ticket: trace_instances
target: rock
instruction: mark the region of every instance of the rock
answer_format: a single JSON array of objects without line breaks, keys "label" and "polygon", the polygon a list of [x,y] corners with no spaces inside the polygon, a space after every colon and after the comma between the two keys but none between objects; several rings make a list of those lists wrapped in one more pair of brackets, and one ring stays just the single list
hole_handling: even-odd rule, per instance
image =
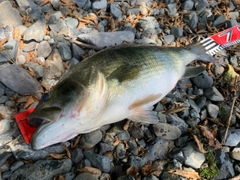
[{"label": "rock", "polygon": [[85,172],[80,174],[79,174],[72,180],[95,180],[99,178],[101,176],[98,174],[92,174]]},{"label": "rock", "polygon": [[8,158],[12,156],[12,153],[8,152],[4,152],[0,154],[0,168],[3,164],[4,166],[4,164],[7,160]]},{"label": "rock", "polygon": [[213,21],[213,27],[215,27],[225,22],[226,21],[226,17],[224,15],[220,15],[214,18],[216,19]]},{"label": "rock", "polygon": [[[55,24],[59,21],[61,17],[63,17],[62,13],[59,11],[54,12],[56,13],[52,13],[48,21],[49,26],[50,25]],[[51,26],[50,27],[51,29]]]},{"label": "rock", "polygon": [[188,143],[188,145],[183,148],[182,151],[185,158],[186,158],[184,162],[186,165],[196,169],[200,168],[204,161],[205,161],[205,157],[204,154],[198,151],[196,146],[195,143]]},{"label": "rock", "polygon": [[167,154],[168,152],[169,146],[169,144],[170,146],[169,141],[165,140],[166,139],[160,138],[158,136],[154,142],[147,147],[147,152],[143,157],[143,164],[151,163],[156,160],[161,160],[166,159]]},{"label": "rock", "polygon": [[159,180],[156,176],[152,175],[148,174],[150,175],[148,175],[144,177],[143,176],[143,180]]},{"label": "rock", "polygon": [[[10,65],[11,64],[4,64],[0,66],[0,81],[6,86],[10,88],[21,95],[30,94],[39,94],[40,90],[41,87],[39,83],[32,78],[24,69],[14,64]],[[15,78],[18,77],[17,79]]]},{"label": "rock", "polygon": [[176,7],[178,5],[175,3],[170,3],[172,4],[167,4],[167,7],[169,11],[169,16],[177,16],[178,15]]},{"label": "rock", "polygon": [[210,14],[209,12],[205,12],[200,16],[199,17],[199,22],[201,26],[201,29],[206,29],[207,28],[206,23],[208,20],[208,18]]},{"label": "rock", "polygon": [[182,5],[182,9],[185,10],[192,10],[194,3],[192,0],[188,0],[184,1],[184,3]]},{"label": "rock", "polygon": [[172,124],[170,125],[174,125],[180,129],[182,133],[183,134],[187,132],[188,126],[183,119],[180,118],[176,116],[172,115],[168,115],[166,116],[167,118],[167,123]]},{"label": "rock", "polygon": [[4,173],[3,171],[2,178],[5,179],[9,179],[11,177],[12,173],[12,171],[5,171]]},{"label": "rock", "polygon": [[171,29],[171,34],[172,34],[176,37],[178,38],[179,37],[183,36],[183,29],[181,28],[179,28],[175,26],[174,25]]},{"label": "rock", "polygon": [[110,173],[110,161],[108,157],[100,155],[93,153],[90,151],[85,150],[84,153],[85,157],[91,162],[92,166],[97,168],[104,172],[108,173],[109,171]]},{"label": "rock", "polygon": [[211,104],[211,103],[207,105],[207,108],[208,112],[212,118],[217,118],[219,111],[219,107],[217,105],[213,104]]},{"label": "rock", "polygon": [[208,5],[208,4],[207,0],[199,0],[201,1],[197,1],[196,9],[197,13],[197,14],[201,14]]},{"label": "rock", "polygon": [[237,20],[226,20],[225,22],[227,26],[227,28],[228,28],[238,25],[238,24]]},{"label": "rock", "polygon": [[72,69],[75,65],[79,63],[79,61],[77,59],[73,58],[70,60],[70,69]]},{"label": "rock", "polygon": [[129,141],[128,142],[129,149],[127,150],[130,152],[134,155],[137,156],[138,154],[138,146],[135,140],[135,138],[131,137]]},{"label": "rock", "polygon": [[219,169],[219,174],[215,177],[211,179],[215,180],[224,179],[228,179],[235,176],[235,171],[234,173],[233,165],[230,159],[229,160],[229,156],[228,153],[223,152],[221,149],[217,149],[215,152],[215,160],[217,165]]},{"label": "rock", "polygon": [[204,90],[204,95],[209,99],[213,101],[224,101],[224,97],[222,95],[215,87],[212,87]]},{"label": "rock", "polygon": [[10,120],[8,119],[1,119],[0,122],[0,135],[7,132],[10,128]]},{"label": "rock", "polygon": [[92,9],[94,10],[97,9],[95,10],[104,9],[107,7],[107,1],[105,0],[99,0],[101,1],[96,1],[92,3]]},{"label": "rock", "polygon": [[230,154],[232,158],[238,161],[240,161],[240,148],[239,147],[235,147],[231,152]]},{"label": "rock", "polygon": [[[131,42],[134,40],[134,36],[135,36],[133,32],[129,31],[118,31],[114,32],[104,32],[94,33],[82,34],[78,36],[78,39],[87,43],[90,44],[94,45],[98,47],[106,47],[113,46],[117,44],[121,44],[125,41],[127,42]],[[108,40],[111,39],[111,41]]]},{"label": "rock", "polygon": [[230,19],[235,20],[239,17],[239,12],[235,11],[236,12],[229,12],[229,15]]},{"label": "rock", "polygon": [[60,0],[50,0],[51,3],[54,8],[57,9],[61,6],[61,4]]},{"label": "rock", "polygon": [[0,84],[0,97],[4,95],[5,93],[5,87],[1,82]]},{"label": "rock", "polygon": [[204,97],[199,97],[198,98],[197,97],[195,101],[196,105],[200,108],[198,109],[201,109],[205,106],[206,102],[206,98]]},{"label": "rock", "polygon": [[114,18],[118,19],[122,18],[122,13],[121,9],[117,3],[111,3],[110,6],[110,12]]},{"label": "rock", "polygon": [[85,134],[82,135],[80,141],[81,146],[82,146],[86,149],[92,148],[93,147],[98,143],[100,142],[102,138],[102,134],[101,130],[98,129],[89,133]]},{"label": "rock", "polygon": [[82,57],[80,55],[84,54],[85,52],[83,49],[74,43],[71,43],[71,49],[73,58],[75,58],[80,61],[81,59],[82,61]]},{"label": "rock", "polygon": [[135,178],[133,176],[129,175],[124,175],[119,177],[118,176],[117,180],[135,180]]},{"label": "rock", "polygon": [[118,159],[123,159],[125,157],[126,151],[125,147],[123,143],[119,143],[116,148],[116,155]]},{"label": "rock", "polygon": [[40,20],[39,20],[33,24],[24,32],[24,36],[23,37],[24,41],[27,41],[34,40],[38,42],[41,42],[43,40],[46,27],[46,22],[44,18]]},{"label": "rock", "polygon": [[9,40],[8,42],[4,44],[4,50],[1,51],[0,56],[0,63],[1,61],[5,61],[7,62],[8,60],[12,60],[16,59],[16,55],[18,50],[19,45],[19,41],[15,40]]},{"label": "rock", "polygon": [[196,12],[192,11],[194,12],[190,12],[190,13],[185,15],[183,21],[192,29],[193,29],[197,26],[198,20],[198,18]]},{"label": "rock", "polygon": [[140,12],[140,8],[130,8],[132,9],[127,9],[127,15],[133,14],[136,15]]},{"label": "rock", "polygon": [[82,151],[83,150],[79,148],[75,148],[71,150],[71,159],[73,164],[76,165],[82,160],[84,156]]},{"label": "rock", "polygon": [[22,18],[19,13],[17,9],[13,8],[12,7],[11,3],[8,1],[3,1],[5,2],[1,2],[0,7],[0,12],[1,12],[0,16],[0,20],[1,24],[15,27],[22,25]]},{"label": "rock", "polygon": [[68,17],[65,19],[66,24],[68,28],[76,28],[78,25],[78,20],[76,18]]},{"label": "rock", "polygon": [[159,123],[161,122],[154,124],[153,126],[153,130],[156,136],[161,137],[168,140],[174,140],[181,136],[182,133],[181,132],[179,128],[173,125],[172,125],[165,123]]},{"label": "rock", "polygon": [[34,42],[29,42],[31,43],[26,43],[26,44],[23,48],[22,50],[25,52],[27,52],[32,51],[37,49],[37,47],[38,43]]},{"label": "rock", "polygon": [[[237,146],[239,144],[240,140],[240,129],[231,129],[233,130],[229,130],[227,135],[226,140],[224,144],[226,146],[231,146],[231,147],[233,146]],[[222,135],[222,138],[224,133],[224,132],[220,134]]]},{"label": "rock", "polygon": [[144,138],[144,133],[142,129],[138,126],[134,126],[134,125],[130,127],[128,131],[129,131],[130,135],[135,138],[141,139]]},{"label": "rock", "polygon": [[149,28],[144,31],[143,32],[141,36],[142,40],[143,38],[147,38],[155,41],[158,39],[158,34],[161,33],[161,29],[157,30],[152,28]]},{"label": "rock", "polygon": [[32,69],[30,70],[33,70],[34,74],[35,72],[36,78],[41,78],[43,75],[43,66],[40,65],[36,63],[32,62],[28,62],[24,64],[24,67],[28,67]]},{"label": "rock", "polygon": [[98,154],[102,155],[106,153],[106,152],[113,151],[115,147],[115,146],[107,144],[108,143],[101,143],[100,141],[99,145],[99,149]]},{"label": "rock", "polygon": [[[45,9],[39,6],[35,6],[35,8],[34,6],[29,14],[30,17],[35,21],[41,20],[43,16],[44,16],[42,12],[45,11],[42,9]],[[45,7],[47,7],[46,5]]]},{"label": "rock", "polygon": [[73,177],[77,177],[75,176],[77,175],[72,172],[69,172],[61,175],[66,179],[63,180],[72,180],[75,178]]},{"label": "rock", "polygon": [[146,18],[141,18],[138,23],[137,25],[138,27],[143,29],[145,32],[145,30],[150,28],[155,29],[159,28],[159,25],[157,21],[154,17],[144,17]]},{"label": "rock", "polygon": [[119,132],[117,135],[118,139],[120,140],[124,140],[128,141],[130,139],[130,135],[128,131],[121,131],[123,132]]},{"label": "rock", "polygon": [[200,113],[200,109],[195,102],[195,101],[189,98],[188,100],[191,108],[192,108],[197,112],[195,113]]},{"label": "rock", "polygon": [[29,163],[21,167],[14,172],[10,178],[10,180],[15,180],[21,178],[19,179],[30,180],[40,180],[38,179],[44,180],[48,180],[54,178],[54,177],[70,171],[72,164],[71,160],[69,159],[63,159],[61,160],[38,160],[37,162],[33,163]]},{"label": "rock", "polygon": [[11,165],[10,169],[12,172],[16,170],[25,164],[24,163],[23,161],[17,161]]},{"label": "rock", "polygon": [[52,50],[52,49],[48,42],[47,41],[43,41],[39,43],[37,53],[38,57],[42,57],[47,58],[50,54]]},{"label": "rock", "polygon": [[65,61],[70,60],[72,57],[71,51],[69,46],[64,43],[58,43],[58,47],[57,45],[60,54],[64,62]]},{"label": "rock", "polygon": [[165,44],[169,44],[173,43],[175,39],[174,35],[165,35],[164,38],[164,42]]}]

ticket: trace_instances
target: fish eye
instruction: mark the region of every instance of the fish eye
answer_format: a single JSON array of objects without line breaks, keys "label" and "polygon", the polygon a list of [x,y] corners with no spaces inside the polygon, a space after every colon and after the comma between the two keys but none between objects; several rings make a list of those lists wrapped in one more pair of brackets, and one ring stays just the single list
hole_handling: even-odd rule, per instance
[{"label": "fish eye", "polygon": [[44,101],[47,101],[49,99],[50,95],[49,93],[45,93],[43,94],[41,99]]}]

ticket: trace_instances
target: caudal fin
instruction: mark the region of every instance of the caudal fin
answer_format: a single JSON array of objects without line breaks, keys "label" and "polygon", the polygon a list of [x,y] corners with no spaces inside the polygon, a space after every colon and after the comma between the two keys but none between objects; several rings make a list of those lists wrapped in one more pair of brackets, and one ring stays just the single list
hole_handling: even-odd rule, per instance
[{"label": "caudal fin", "polygon": [[227,47],[231,46],[240,42],[240,25],[235,25],[237,26],[232,27],[213,35],[199,42],[188,45],[187,48],[188,49],[193,52],[197,54],[201,60],[213,62],[214,60],[211,56],[215,55],[218,52]]}]

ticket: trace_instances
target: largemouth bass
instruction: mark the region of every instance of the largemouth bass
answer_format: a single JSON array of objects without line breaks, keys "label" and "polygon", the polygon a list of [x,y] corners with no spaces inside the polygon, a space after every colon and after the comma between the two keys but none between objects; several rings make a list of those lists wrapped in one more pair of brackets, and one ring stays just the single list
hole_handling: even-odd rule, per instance
[{"label": "largemouth bass", "polygon": [[31,141],[33,149],[40,149],[53,144],[66,141],[82,133],[87,133],[99,128],[104,125],[116,122],[127,118],[133,121],[145,123],[154,123],[158,122],[157,114],[152,110],[154,105],[169,93],[175,86],[178,81],[185,73],[188,74],[186,66],[194,60],[213,61],[213,58],[206,54],[205,49],[199,44],[193,44],[186,48],[174,47],[162,47],[146,45],[122,45],[104,50],[84,60],[78,64],[69,72],[54,86],[50,92],[44,95],[34,111],[28,118],[29,123],[34,126],[39,126],[33,135]]}]

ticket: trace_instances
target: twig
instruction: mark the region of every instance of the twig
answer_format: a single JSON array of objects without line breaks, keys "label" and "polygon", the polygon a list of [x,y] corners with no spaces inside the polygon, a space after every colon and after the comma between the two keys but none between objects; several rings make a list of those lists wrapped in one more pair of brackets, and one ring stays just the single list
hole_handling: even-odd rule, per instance
[{"label": "twig", "polygon": [[[231,119],[232,118],[233,110],[237,97],[236,96],[236,91],[234,91],[234,96],[231,108],[230,113],[227,124],[227,126],[223,139],[221,143],[223,145],[225,143],[229,128]],[[236,75],[234,84],[236,87],[238,77]]]},{"label": "twig", "polygon": [[86,44],[76,40],[77,39],[72,39],[71,41],[81,46],[92,49],[96,50],[100,50],[105,49],[103,47],[99,47],[92,45]]}]

